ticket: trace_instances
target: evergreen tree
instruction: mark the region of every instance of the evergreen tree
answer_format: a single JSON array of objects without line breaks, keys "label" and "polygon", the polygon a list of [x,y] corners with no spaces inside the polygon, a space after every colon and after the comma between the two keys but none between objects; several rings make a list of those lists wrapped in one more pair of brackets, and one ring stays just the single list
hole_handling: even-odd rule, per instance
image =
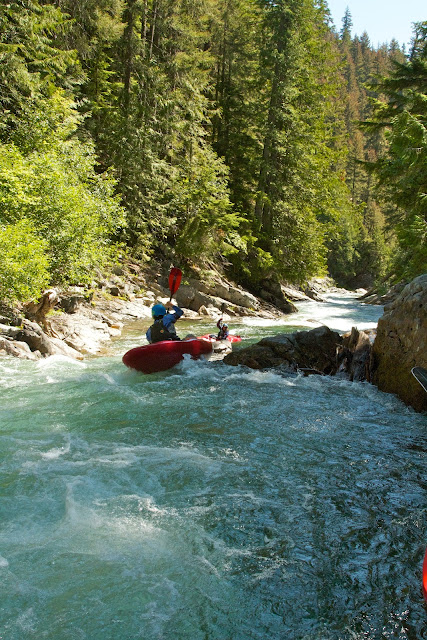
[{"label": "evergreen tree", "polygon": [[49,96],[54,85],[71,89],[80,75],[79,66],[74,53],[56,48],[53,41],[53,34],[58,33],[66,28],[66,22],[61,12],[53,7],[43,5],[36,0],[15,0],[0,5],[0,138],[6,141],[11,131],[17,126],[21,117],[35,108],[39,100]]},{"label": "evergreen tree", "polygon": [[345,44],[349,45],[351,41],[351,32],[353,25],[351,13],[349,7],[346,7],[345,13],[342,19],[342,26],[340,32],[340,38]]},{"label": "evergreen tree", "polygon": [[379,129],[375,131],[360,128],[360,122],[370,118],[372,111],[372,99],[378,99],[380,88],[375,83],[375,78],[386,75],[391,67],[393,60],[404,61],[404,56],[395,41],[390,47],[383,45],[376,50],[371,46],[368,35],[365,31],[361,37],[349,38],[349,28],[344,28],[339,41],[343,62],[343,71],[347,86],[346,127],[348,138],[348,158],[346,170],[346,181],[351,193],[352,202],[358,214],[354,217],[356,221],[360,215],[358,231],[353,237],[354,242],[353,263],[343,282],[347,286],[353,282],[349,277],[353,274],[355,283],[361,286],[371,286],[375,280],[383,276],[387,266],[389,241],[385,238],[384,213],[385,202],[381,201],[375,189],[376,177],[366,169],[366,163],[374,162],[384,151],[386,144],[384,133]]},{"label": "evergreen tree", "polygon": [[[255,215],[261,255],[271,254],[276,272],[288,280],[301,281],[325,271],[327,251],[325,243],[333,218],[335,223],[339,215],[335,202],[343,203],[342,193],[341,168],[333,142],[334,128],[332,117],[334,102],[331,97],[338,92],[333,56],[333,45],[327,25],[327,17],[323,3],[316,8],[309,2],[296,0],[290,3],[263,3],[265,19],[265,36],[263,53],[264,71],[270,93],[264,128],[263,152],[260,164]],[[266,268],[272,267],[267,260]]]},{"label": "evergreen tree", "polygon": [[259,164],[259,151],[262,140],[262,124],[267,108],[267,94],[261,68],[259,52],[262,25],[260,8],[251,0],[219,0],[216,11],[211,20],[209,50],[214,59],[212,91],[208,96],[214,105],[215,109],[212,119],[212,131],[210,136],[214,148],[218,155],[223,158],[229,169],[229,183],[231,199],[236,210],[247,218],[251,215],[256,189],[256,177]]},{"label": "evergreen tree", "polygon": [[386,153],[369,165],[379,180],[380,191],[385,201],[389,203],[385,211],[390,228],[395,232],[399,247],[393,258],[394,279],[411,278],[427,270],[427,112],[425,96],[427,87],[427,23],[422,23],[415,26],[414,44],[410,58],[406,63],[394,62],[394,71],[390,76],[383,79],[379,87],[387,101],[376,101],[372,120],[364,124],[369,131],[384,130],[389,146]]},{"label": "evergreen tree", "polygon": [[[82,76],[75,54],[58,46],[65,36],[69,24],[59,8],[30,0],[9,3],[0,7],[1,37],[0,56],[4,64],[0,68],[2,90],[0,99],[2,103],[0,155],[0,241],[3,251],[1,295],[13,300],[37,295],[46,283],[89,281],[95,269],[108,260],[114,253],[111,236],[119,225],[124,225],[122,211],[113,193],[114,183],[109,177],[96,172],[93,145],[90,141],[81,142],[76,135],[80,118],[76,110],[73,95]],[[21,246],[26,233],[27,249]]]}]

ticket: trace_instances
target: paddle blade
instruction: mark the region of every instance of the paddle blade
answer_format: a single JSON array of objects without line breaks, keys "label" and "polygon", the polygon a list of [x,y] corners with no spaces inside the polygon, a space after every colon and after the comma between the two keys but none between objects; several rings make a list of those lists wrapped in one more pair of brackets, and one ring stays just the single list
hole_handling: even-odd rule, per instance
[{"label": "paddle blade", "polygon": [[175,294],[179,287],[181,282],[182,274],[181,270],[177,268],[173,267],[171,270],[169,277],[169,286],[171,297]]}]

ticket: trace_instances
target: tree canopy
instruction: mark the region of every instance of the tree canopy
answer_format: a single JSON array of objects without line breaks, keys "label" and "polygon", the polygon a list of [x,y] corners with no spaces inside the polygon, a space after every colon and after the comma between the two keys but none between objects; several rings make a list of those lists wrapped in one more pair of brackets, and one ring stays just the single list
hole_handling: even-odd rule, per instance
[{"label": "tree canopy", "polygon": [[[216,260],[231,275],[255,290],[266,276],[297,283],[327,272],[345,286],[366,286],[392,272],[395,278],[406,278],[425,269],[425,107],[426,23],[415,25],[412,52],[407,57],[396,42],[374,49],[367,33],[351,38],[351,13],[347,9],[339,34],[333,29],[327,4],[320,0],[63,0],[14,0],[0,6],[0,243],[8,259],[4,260],[2,298],[36,297],[44,285],[89,282],[95,270],[124,253],[148,262],[172,251],[180,265]],[[18,239],[27,235],[34,260]]]}]

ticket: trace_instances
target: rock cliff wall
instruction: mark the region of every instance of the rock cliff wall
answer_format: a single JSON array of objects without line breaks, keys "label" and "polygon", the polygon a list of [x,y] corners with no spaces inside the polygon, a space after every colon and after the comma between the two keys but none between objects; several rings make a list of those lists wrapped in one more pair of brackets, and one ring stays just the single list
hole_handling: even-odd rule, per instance
[{"label": "rock cliff wall", "polygon": [[379,320],[376,338],[373,345],[371,366],[372,374],[372,381],[380,390],[395,394],[404,402],[419,411],[427,411],[427,394],[411,373],[412,367],[417,366],[427,368],[427,273],[411,281],[393,302],[385,307],[384,314]]}]

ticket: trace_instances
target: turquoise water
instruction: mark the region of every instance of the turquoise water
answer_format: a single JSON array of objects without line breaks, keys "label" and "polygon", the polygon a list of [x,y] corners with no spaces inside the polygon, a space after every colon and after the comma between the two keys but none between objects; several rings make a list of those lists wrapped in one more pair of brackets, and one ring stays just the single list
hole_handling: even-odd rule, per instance
[{"label": "turquoise water", "polygon": [[[123,352],[141,342],[142,322],[113,344],[108,355],[79,362],[60,357],[34,362],[0,358],[0,640],[131,640],[135,639],[248,640],[427,639],[427,613],[421,593],[421,564],[427,542],[426,515],[426,418],[368,384],[316,376],[300,377],[228,367],[221,362],[184,361],[171,371],[147,376],[125,369],[120,360]],[[229,324],[249,342],[274,332],[324,323],[343,331],[352,326],[374,326],[381,310],[356,304],[350,297],[331,297],[328,304],[303,303],[298,314],[279,323],[249,319]],[[213,330],[212,325],[186,323],[180,328],[202,334]]]}]

